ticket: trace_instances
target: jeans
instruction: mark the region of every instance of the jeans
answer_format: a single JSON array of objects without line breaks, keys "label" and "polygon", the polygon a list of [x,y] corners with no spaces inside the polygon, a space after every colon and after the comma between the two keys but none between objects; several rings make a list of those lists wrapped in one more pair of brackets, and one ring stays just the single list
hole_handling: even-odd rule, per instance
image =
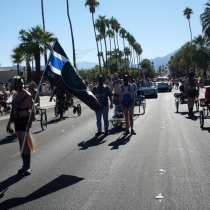
[{"label": "jeans", "polygon": [[104,126],[105,133],[106,132],[108,132],[109,123],[108,118],[109,106],[105,106],[101,108],[96,114],[96,118],[97,122],[96,122],[98,130],[98,132],[102,132],[102,126],[101,119],[103,114]]}]

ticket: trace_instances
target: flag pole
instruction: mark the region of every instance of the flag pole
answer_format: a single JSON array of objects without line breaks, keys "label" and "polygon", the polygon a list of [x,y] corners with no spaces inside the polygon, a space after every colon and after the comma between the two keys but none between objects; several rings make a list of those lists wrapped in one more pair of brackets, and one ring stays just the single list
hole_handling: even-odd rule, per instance
[{"label": "flag pole", "polygon": [[[48,58],[48,60],[45,66],[45,68],[42,75],[41,79],[38,86],[38,90],[40,89],[44,76],[45,72],[51,56],[53,50],[56,42],[58,40],[56,39],[53,44],[52,48],[50,52],[50,54]],[[34,106],[38,95],[39,91],[36,91],[35,97],[33,102],[29,117],[28,122],[29,123],[31,119],[32,114],[34,110]],[[28,132],[28,128],[27,127],[24,135],[24,139],[20,153],[20,157],[22,155],[26,140]]]}]

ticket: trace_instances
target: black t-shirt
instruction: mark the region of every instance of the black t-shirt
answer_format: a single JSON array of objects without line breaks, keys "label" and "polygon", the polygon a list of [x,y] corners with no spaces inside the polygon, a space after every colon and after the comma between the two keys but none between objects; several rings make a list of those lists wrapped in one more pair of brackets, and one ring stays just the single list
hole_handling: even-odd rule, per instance
[{"label": "black t-shirt", "polygon": [[112,95],[111,89],[107,86],[105,85],[101,87],[97,86],[99,87],[94,87],[92,91],[95,96],[98,100],[102,107],[104,106],[108,106],[109,105],[108,98],[109,96],[113,96]]}]

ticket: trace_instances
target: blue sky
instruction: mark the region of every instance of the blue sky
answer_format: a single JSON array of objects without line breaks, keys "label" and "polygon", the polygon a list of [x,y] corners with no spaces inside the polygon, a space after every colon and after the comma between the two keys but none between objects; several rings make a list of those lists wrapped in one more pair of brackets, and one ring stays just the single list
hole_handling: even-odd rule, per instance
[{"label": "blue sky", "polygon": [[[195,37],[202,33],[202,30],[199,17],[204,11],[204,4],[209,0],[149,0],[145,1],[135,0],[99,0],[100,6],[96,9],[95,16],[95,20],[100,15],[105,15],[109,19],[113,16],[129,33],[133,35],[136,40],[141,46],[143,50],[142,59],[146,58],[151,59],[158,57],[162,57],[176,50],[188,41],[190,41],[190,33],[187,19],[183,15],[183,11],[187,6],[193,10],[193,14],[190,19],[193,37]],[[17,46],[20,42],[18,38],[19,31],[23,29],[27,30],[38,25],[42,26],[41,5],[41,0],[1,0],[0,11],[0,23],[1,27],[0,40],[0,61],[1,67],[9,66],[13,66],[10,56],[13,48]],[[74,36],[78,62],[83,61],[98,62],[96,54],[96,45],[95,41],[91,15],[88,7],[84,6],[86,0],[69,0],[69,5],[70,15],[73,27]],[[44,0],[45,26],[46,30],[54,33],[71,61],[72,61],[72,50],[70,29],[67,15],[66,4],[66,0]],[[122,50],[122,39],[118,39]]]}]

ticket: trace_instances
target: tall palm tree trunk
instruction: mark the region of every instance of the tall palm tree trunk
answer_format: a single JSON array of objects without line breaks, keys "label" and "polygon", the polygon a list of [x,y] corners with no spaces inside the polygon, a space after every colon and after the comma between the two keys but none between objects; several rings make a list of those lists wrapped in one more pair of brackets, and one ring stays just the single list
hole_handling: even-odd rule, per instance
[{"label": "tall palm tree trunk", "polygon": [[107,50],[106,37],[104,35],[104,42],[105,46],[106,58],[106,65],[105,63],[106,67],[107,74],[108,76],[108,72],[107,59]]},{"label": "tall palm tree trunk", "polygon": [[96,43],[97,45],[97,50],[98,54],[97,57],[98,55],[99,65],[99,71],[101,75],[101,63],[100,59],[99,50],[97,39],[95,25],[94,20],[94,16],[92,12],[92,19],[94,31]]},{"label": "tall palm tree trunk", "polygon": [[[42,16],[43,29],[45,32],[45,22],[44,13],[44,9],[43,0],[41,0],[41,4]],[[44,49],[44,54],[45,66],[47,63],[47,51],[48,50]]]},{"label": "tall palm tree trunk", "polygon": [[36,68],[36,82],[38,85],[41,77],[40,60],[40,50],[39,45],[37,45],[34,51],[35,62]]},{"label": "tall palm tree trunk", "polygon": [[100,44],[102,56],[103,64],[105,67],[105,62],[103,53],[103,49],[101,40],[100,39]]},{"label": "tall palm tree trunk", "polygon": [[74,38],[72,25],[69,13],[69,4],[68,0],[66,0],[67,6],[67,14],[70,26],[70,28],[72,40],[73,55],[73,60],[74,66],[76,69],[76,58],[75,51]]},{"label": "tall palm tree trunk", "polygon": [[190,53],[191,63],[192,65],[192,34],[190,22],[190,19],[188,19],[189,26],[190,30],[191,40],[191,52]]},{"label": "tall palm tree trunk", "polygon": [[27,61],[27,82],[30,83],[32,79],[32,72],[31,68],[30,63],[31,62]]}]

